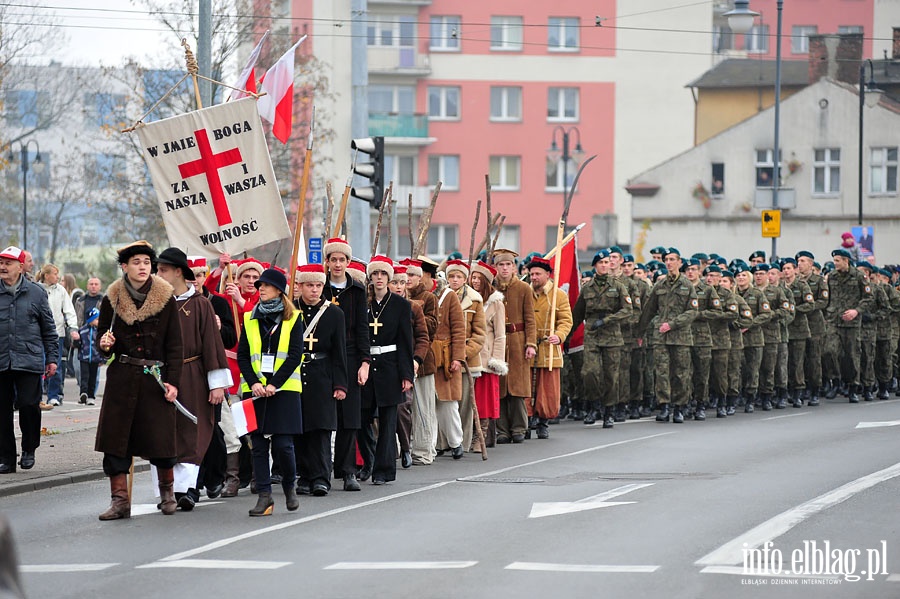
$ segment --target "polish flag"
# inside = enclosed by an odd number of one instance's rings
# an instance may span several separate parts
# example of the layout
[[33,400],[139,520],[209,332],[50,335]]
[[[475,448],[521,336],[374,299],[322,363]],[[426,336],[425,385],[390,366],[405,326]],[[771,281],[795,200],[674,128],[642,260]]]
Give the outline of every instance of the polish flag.
[[261,83],[262,90],[267,93],[256,102],[261,118],[272,124],[272,133],[285,145],[290,137],[292,126],[294,65],[294,55],[296,48],[308,37],[305,35],[284,54],[265,74]]
[[267,30],[252,52],[237,81],[233,87],[237,88],[231,91],[228,100],[236,100],[247,96],[248,94],[238,90],[246,90],[255,93],[257,93],[255,73],[255,66],[261,51],[262,46],[269,34]]
[[[578,267],[577,250],[577,235],[564,245],[560,257],[560,267],[557,276],[557,283],[560,289],[566,292],[569,299],[570,307],[573,308],[580,294],[580,272]],[[572,335],[569,346],[569,352],[583,350],[584,337],[583,323],[580,323]]]
[[255,431],[258,427],[253,403],[253,399],[248,399],[237,402],[231,404],[231,409],[236,430],[239,437]]

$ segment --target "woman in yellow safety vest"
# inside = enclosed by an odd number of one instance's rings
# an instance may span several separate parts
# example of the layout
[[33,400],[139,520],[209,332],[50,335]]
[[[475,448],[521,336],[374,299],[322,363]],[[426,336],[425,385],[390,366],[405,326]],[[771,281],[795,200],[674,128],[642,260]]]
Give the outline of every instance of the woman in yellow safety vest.
[[243,399],[252,397],[258,429],[250,433],[254,474],[258,491],[257,505],[248,512],[250,516],[271,516],[274,507],[269,460],[270,442],[273,460],[279,461],[287,509],[292,512],[300,507],[295,488],[296,468],[294,457],[293,435],[302,434],[301,383],[299,367],[302,356],[302,326],[296,326],[299,314],[286,294],[287,280],[284,274],[276,269],[266,269],[255,283],[261,299],[252,312],[244,314],[244,329],[238,346],[237,359],[242,376],[241,391]]

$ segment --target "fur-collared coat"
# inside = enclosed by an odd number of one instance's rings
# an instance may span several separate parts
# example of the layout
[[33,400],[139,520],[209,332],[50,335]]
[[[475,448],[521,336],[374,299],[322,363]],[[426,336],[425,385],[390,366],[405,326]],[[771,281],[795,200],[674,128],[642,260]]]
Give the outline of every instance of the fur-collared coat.
[[96,436],[95,450],[120,457],[139,456],[146,458],[176,458],[176,407],[165,400],[163,389],[151,374],[145,374],[142,366],[122,363],[118,358],[123,355],[135,358],[165,362],[161,380],[179,388],[183,363],[183,345],[180,325],[172,287],[159,277],[151,276],[152,283],[145,300],[139,308],[128,292],[122,278],[111,284],[101,304],[97,336],[101,336],[111,328],[116,342],[109,352],[117,357],[107,368],[106,382]]
[[508,375],[500,378],[500,397],[531,397],[531,383],[530,360],[526,360],[525,353],[527,347],[537,348],[533,292],[530,285],[514,277],[511,281],[505,284],[495,279],[495,288],[504,295],[504,303],[506,310],[506,359],[509,369]]
[[[551,364],[550,360],[552,355],[552,368],[562,370],[563,364],[561,344],[553,346],[546,340],[552,333],[557,335],[561,340],[565,340],[573,326],[573,318],[568,296],[563,290],[555,288],[553,280],[547,282],[540,292],[533,292],[535,317],[538,343],[537,353],[533,361],[533,368],[550,368]],[[555,291],[557,296],[556,313],[553,332],[550,329],[551,311],[551,294]]]
[[484,341],[480,354],[480,362],[484,371],[503,376],[508,373],[508,365],[506,361],[506,340],[504,295],[498,291],[493,291],[484,304],[485,330]]
[[[425,289],[424,284],[421,283],[413,289],[408,289],[407,295],[410,302],[418,302],[422,307],[430,339],[433,340],[437,329],[437,297],[430,291]],[[434,374],[436,369],[434,353],[429,349],[424,360],[421,364],[418,372],[418,376],[426,376]]]
[[[457,295],[448,288],[438,300],[438,313],[437,318],[438,326],[432,344],[435,354],[435,389],[438,399],[444,401],[462,401],[462,369],[450,373],[449,368],[453,361],[466,362],[466,332],[465,319]],[[443,346],[442,355],[437,354],[438,346]]]
[[470,373],[482,372],[483,368],[480,353],[484,344],[485,330],[485,321],[482,296],[469,286],[465,284],[458,293],[460,304],[466,323],[466,362]]

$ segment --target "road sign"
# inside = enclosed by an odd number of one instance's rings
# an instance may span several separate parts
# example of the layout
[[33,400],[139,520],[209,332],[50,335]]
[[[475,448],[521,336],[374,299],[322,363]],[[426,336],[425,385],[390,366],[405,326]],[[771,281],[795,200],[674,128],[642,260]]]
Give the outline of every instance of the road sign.
[[321,251],[323,248],[322,241],[323,243],[323,238],[317,237],[312,237],[314,238],[309,238],[308,243],[308,249],[311,251],[317,250]]
[[322,264],[322,250],[310,250],[308,253],[308,264]]
[[767,238],[779,238],[781,234],[781,210],[776,209],[774,210],[763,210],[761,219],[762,231],[762,237]]

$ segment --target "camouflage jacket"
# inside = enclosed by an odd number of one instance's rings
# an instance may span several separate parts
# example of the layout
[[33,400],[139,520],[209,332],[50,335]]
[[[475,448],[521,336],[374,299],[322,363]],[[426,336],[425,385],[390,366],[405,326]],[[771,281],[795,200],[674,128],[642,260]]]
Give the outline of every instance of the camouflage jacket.
[[[572,312],[573,316],[573,330],[579,323],[584,322],[585,345],[604,347],[620,347],[624,345],[620,324],[628,320],[632,314],[632,300],[624,284],[617,277],[595,274],[590,284],[583,286]],[[596,324],[602,319],[601,327],[597,328]]]
[[639,325],[639,331],[645,331],[653,316],[658,316],[659,327],[668,322],[670,328],[668,332],[661,335],[660,341],[666,345],[677,345],[688,346],[692,345],[693,341],[690,325],[697,316],[699,304],[697,300],[695,289],[686,278],[678,273],[674,276],[670,273],[655,284],[650,293],[646,304],[643,308]]
[[826,322],[839,327],[860,327],[862,319],[859,315],[848,322],[841,318],[842,314],[848,310],[856,310],[860,315],[874,311],[875,307],[872,287],[855,267],[851,266],[847,272],[834,271],[829,274],[828,279],[829,303],[825,312]]
[[792,304],[794,315],[792,322],[788,326],[789,336],[790,340],[801,339],[807,339],[811,337],[808,321],[808,315],[815,310],[815,303],[813,295],[808,285],[798,277],[786,288],[792,296]]
[[753,323],[753,315],[749,306],[739,292],[732,290],[732,296],[737,303],[738,309],[738,319],[729,325],[731,336],[731,349],[744,349],[744,335],[743,331],[748,329]]
[[[765,345],[765,338],[763,330],[763,326],[770,322],[774,317],[773,313],[768,300],[763,292],[756,287],[750,286],[747,289],[742,291],[738,290],[738,294],[742,297],[748,306],[750,322],[749,326],[745,327],[743,338],[744,347],[761,347]],[[745,319],[748,315],[742,312]]]
[[762,290],[774,315],[772,319],[763,326],[764,338],[766,344],[779,343],[783,341],[782,331],[783,323],[789,322],[792,317],[791,304],[784,291],[780,286],[769,284]]
[[693,347],[714,347],[710,326],[711,321],[719,319],[722,314],[722,306],[718,294],[714,288],[702,281],[698,281],[694,286],[698,303],[698,315],[691,324]]
[[814,299],[815,308],[807,314],[807,318],[811,336],[815,338],[822,337],[825,333],[825,321],[824,312],[829,302],[829,297],[828,286],[824,278],[820,275],[812,273],[806,278],[802,279],[809,287]]
[[732,292],[720,287],[713,287],[718,296],[721,309],[716,318],[709,320],[708,324],[709,326],[713,350],[727,350],[732,348],[732,342],[731,325],[737,321],[740,316],[738,301]]

